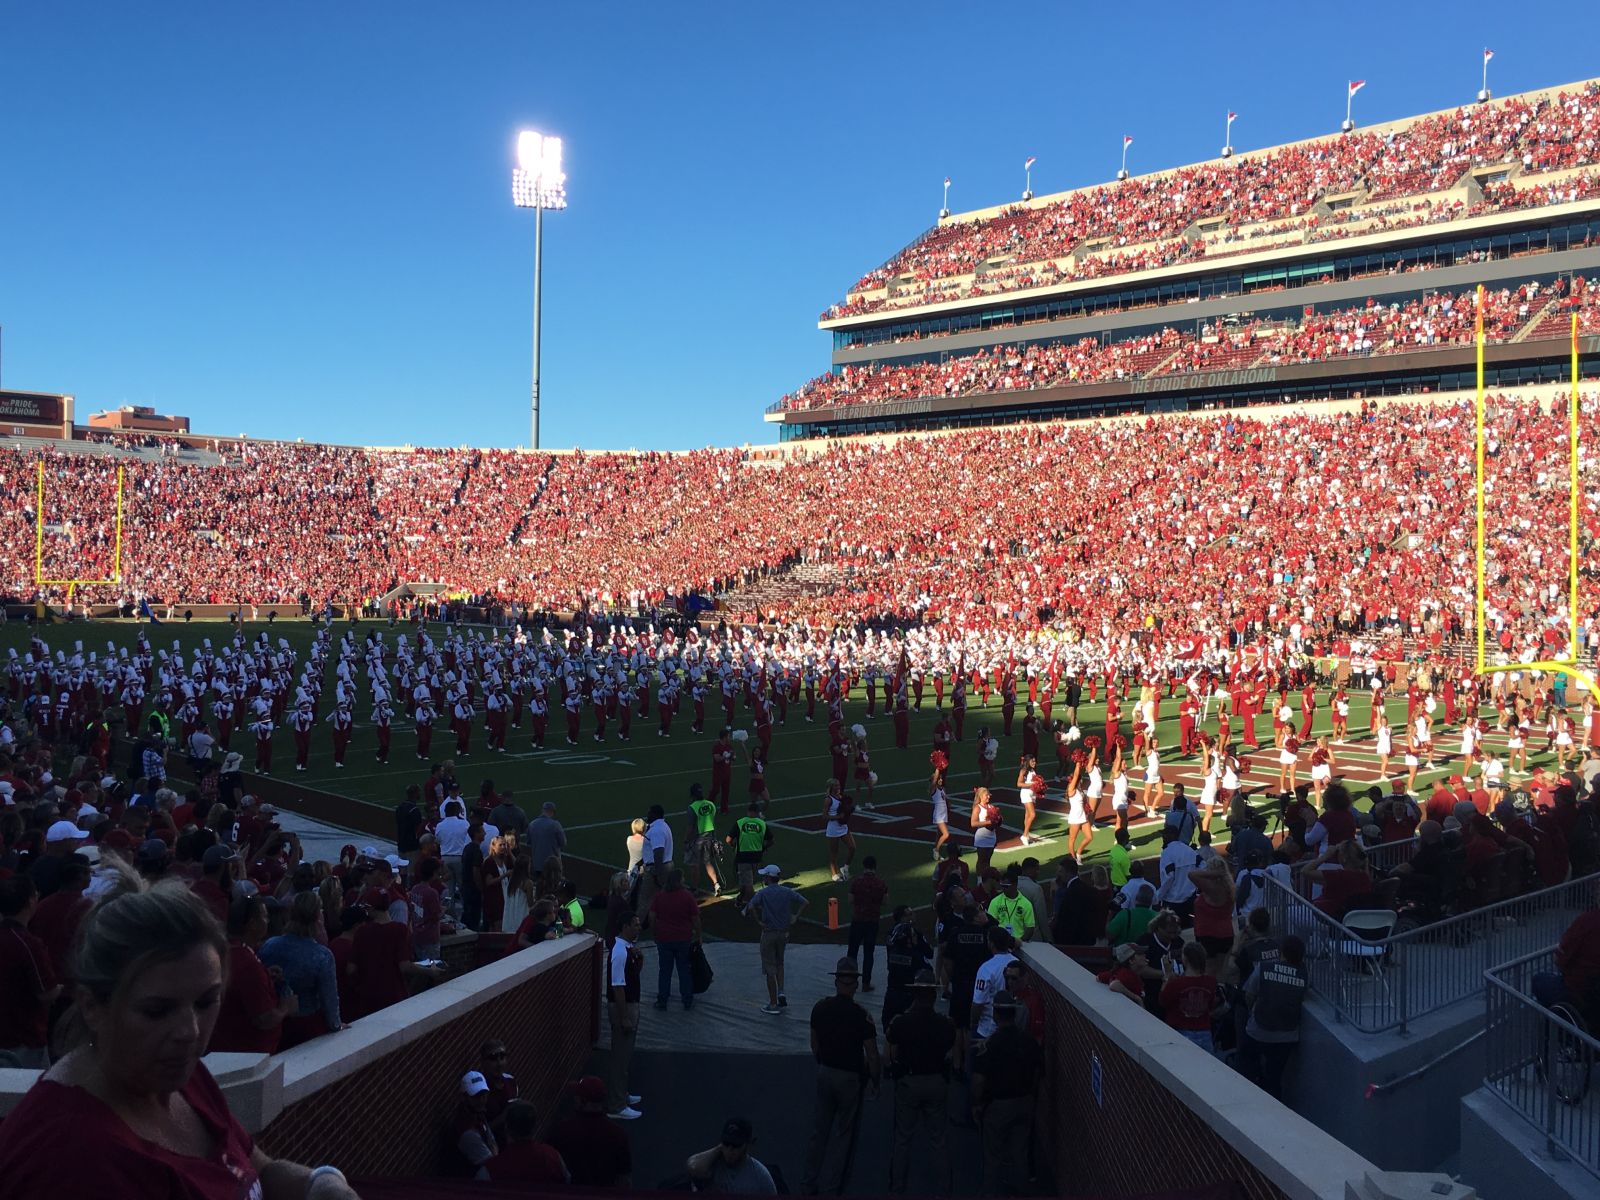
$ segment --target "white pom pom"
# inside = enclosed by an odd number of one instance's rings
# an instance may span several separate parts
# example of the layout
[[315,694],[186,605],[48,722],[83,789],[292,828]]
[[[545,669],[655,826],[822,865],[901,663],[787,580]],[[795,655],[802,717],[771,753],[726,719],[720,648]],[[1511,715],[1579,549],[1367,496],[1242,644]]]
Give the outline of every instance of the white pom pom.
[[1067,741],[1074,741],[1079,740],[1081,736],[1081,732],[1078,726],[1074,725],[1067,730]]
[[878,782],[878,777],[876,772],[869,772],[869,784],[874,785]]
[[732,741],[739,743],[743,743],[747,741],[749,736],[748,731],[740,729],[732,732]]
[[851,726],[851,731],[855,738],[862,739],[866,737],[866,731],[863,725],[858,723]]

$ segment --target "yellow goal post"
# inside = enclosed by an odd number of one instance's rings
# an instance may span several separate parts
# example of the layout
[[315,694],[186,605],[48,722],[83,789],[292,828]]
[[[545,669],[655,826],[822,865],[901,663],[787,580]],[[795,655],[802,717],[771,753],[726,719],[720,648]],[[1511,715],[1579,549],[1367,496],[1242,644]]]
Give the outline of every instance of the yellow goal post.
[[69,605],[77,586],[115,585],[121,582],[121,556],[124,508],[124,468],[118,465],[116,477],[116,505],[114,535],[113,575],[109,578],[99,579],[74,578],[50,579],[44,577],[45,493],[44,463],[37,462],[36,484],[35,587],[67,587]]

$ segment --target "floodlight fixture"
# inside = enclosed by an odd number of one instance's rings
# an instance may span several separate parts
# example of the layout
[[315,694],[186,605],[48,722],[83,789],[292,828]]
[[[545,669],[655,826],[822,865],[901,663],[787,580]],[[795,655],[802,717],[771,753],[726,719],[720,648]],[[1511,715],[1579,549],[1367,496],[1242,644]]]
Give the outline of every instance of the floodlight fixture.
[[536,215],[534,268],[532,351],[532,372],[530,401],[531,435],[530,448],[539,449],[539,419],[543,214],[546,209],[560,210],[567,207],[562,139],[530,131],[522,131],[517,138],[517,165],[513,170],[513,200],[516,207],[534,209]]
[[513,171],[513,199],[518,208],[563,209],[567,206],[565,186],[566,180],[562,160],[562,139],[524,130],[518,135],[517,146],[518,165]]

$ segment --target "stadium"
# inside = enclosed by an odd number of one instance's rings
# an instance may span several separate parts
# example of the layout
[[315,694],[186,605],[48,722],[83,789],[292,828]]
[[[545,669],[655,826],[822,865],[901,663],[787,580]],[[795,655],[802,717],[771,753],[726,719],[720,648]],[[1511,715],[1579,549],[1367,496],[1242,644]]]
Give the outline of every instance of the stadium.
[[[168,958],[186,964],[216,935],[218,1035],[179,1093],[207,1127],[238,1126],[260,1173],[314,1196],[421,1197],[513,1190],[669,1190],[736,1177],[743,1191],[1224,1197],[1583,1196],[1600,1180],[1600,967],[1600,708],[1594,435],[1600,393],[1600,79],[1493,97],[1474,103],[1040,196],[950,213],[855,278],[815,321],[832,343],[827,369],[765,407],[772,444],[672,452],[540,449],[536,281],[532,449],[420,448],[216,435],[143,405],[79,417],[70,391],[0,391],[1,818],[7,953],[0,1096],[0,1191],[43,1195],[48,1083],[82,1086],[102,1043],[72,1043],[72,1024],[114,1006],[87,975],[117,905],[221,903]],[[876,1024],[862,1069],[838,1067],[827,1029],[850,995]],[[518,205],[561,207],[560,150],[518,163]],[[953,1022],[947,1057],[919,1067],[911,1020],[926,1008]],[[1167,1130],[1130,1165],[1117,1130]],[[326,979],[284,980],[327,957]],[[1288,1030],[1266,1016],[1293,993]]]

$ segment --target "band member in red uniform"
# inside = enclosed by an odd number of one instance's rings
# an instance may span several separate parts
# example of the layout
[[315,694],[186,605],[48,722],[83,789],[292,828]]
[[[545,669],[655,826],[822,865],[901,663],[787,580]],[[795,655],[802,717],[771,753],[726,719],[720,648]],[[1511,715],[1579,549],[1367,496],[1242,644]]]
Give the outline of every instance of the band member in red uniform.
[[1193,753],[1198,705],[1187,691],[1179,706],[1179,726],[1180,734],[1179,755],[1187,756]]
[[383,696],[375,704],[371,719],[376,730],[377,744],[376,762],[387,763],[389,757],[393,708],[388,696]]
[[345,756],[350,742],[353,725],[352,713],[347,703],[340,703],[325,721],[332,726],[333,759],[336,769],[343,769]]
[[537,749],[543,749],[548,722],[548,706],[544,695],[536,692],[528,698],[528,712],[533,746]]
[[1316,709],[1316,691],[1313,683],[1307,682],[1301,692],[1301,703],[1302,721],[1299,733],[1300,741],[1305,742],[1310,738]]
[[249,727],[256,737],[255,769],[258,774],[269,775],[272,761],[272,743],[274,724],[269,715],[264,715]]
[[310,703],[303,703],[297,707],[291,716],[290,721],[296,752],[296,771],[307,771],[312,729],[315,719]]
[[416,737],[416,757],[420,760],[425,760],[429,757],[435,712],[430,703],[424,700],[414,712],[414,722]]

